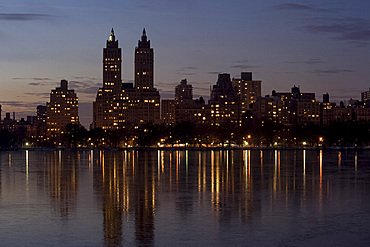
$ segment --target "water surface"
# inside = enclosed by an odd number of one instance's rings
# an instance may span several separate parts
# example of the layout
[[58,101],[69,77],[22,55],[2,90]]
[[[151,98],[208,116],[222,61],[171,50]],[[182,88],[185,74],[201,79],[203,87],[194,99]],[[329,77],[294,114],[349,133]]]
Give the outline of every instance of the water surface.
[[298,150],[151,151],[24,151],[0,152],[0,246],[213,246],[366,246],[370,241],[370,173],[370,151]]

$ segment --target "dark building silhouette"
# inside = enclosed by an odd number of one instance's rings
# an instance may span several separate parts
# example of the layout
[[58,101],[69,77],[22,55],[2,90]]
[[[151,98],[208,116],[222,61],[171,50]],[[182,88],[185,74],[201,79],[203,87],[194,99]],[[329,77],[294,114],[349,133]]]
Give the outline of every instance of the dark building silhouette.
[[330,102],[329,99],[329,94],[327,93],[325,94],[323,94],[323,103],[329,103]]
[[121,48],[118,47],[118,40],[115,39],[114,31],[112,27],[110,38],[106,42],[106,46],[103,50],[103,87],[99,88],[95,102],[93,102],[93,117],[92,128],[101,128],[105,129],[112,128],[114,122],[113,109],[113,104],[116,99],[120,97],[122,84],[121,77],[121,67],[122,63],[121,54]]
[[226,123],[234,123],[238,124],[241,122],[240,113],[240,102],[237,88],[233,87],[231,79],[229,74],[226,73],[218,75],[218,79],[211,92],[211,97],[209,101],[210,108],[211,112],[210,117],[211,125],[218,125]]
[[112,129],[119,129],[124,128],[129,125],[139,125],[145,123],[160,123],[160,96],[158,91],[154,86],[154,55],[153,48],[150,47],[150,42],[147,38],[145,28],[135,50],[135,84],[129,83],[122,83],[121,78],[121,67],[122,63],[121,56],[121,48],[119,48],[112,29],[111,35],[107,41],[107,44],[103,51],[103,87],[98,90],[96,100],[93,104],[93,119],[92,128]]
[[136,90],[140,91],[144,91],[153,89],[154,85],[154,54],[153,50],[150,46],[150,40],[147,39],[146,31],[144,27],[141,38],[142,39],[138,41],[138,45],[135,49],[135,86]]
[[186,101],[193,100],[193,89],[192,85],[187,84],[187,80],[185,79],[183,79],[180,83],[180,84],[175,87],[175,99],[178,103]]
[[78,99],[76,94],[74,90],[68,89],[68,80],[61,80],[61,86],[51,91],[50,96],[50,102],[48,102],[46,107],[47,127],[47,133],[48,139],[53,139],[58,138],[65,128],[67,124],[79,124],[78,109]]
[[193,89],[192,85],[188,84],[186,79],[183,79],[180,84],[175,87],[175,100],[162,100],[162,122],[167,125],[173,125],[177,123],[188,122],[192,122],[198,124],[203,124],[208,123],[209,119],[209,108],[207,107],[203,98],[193,100]]

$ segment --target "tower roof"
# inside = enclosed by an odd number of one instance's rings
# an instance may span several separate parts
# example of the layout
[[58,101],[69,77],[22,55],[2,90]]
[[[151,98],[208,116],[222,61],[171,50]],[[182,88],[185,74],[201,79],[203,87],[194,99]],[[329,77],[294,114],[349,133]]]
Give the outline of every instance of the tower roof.
[[115,41],[114,29],[112,27],[111,32],[111,34],[109,38],[109,41]]
[[144,27],[143,30],[143,32],[141,38],[142,39],[138,41],[138,48],[150,48],[150,40],[147,39],[146,31]]

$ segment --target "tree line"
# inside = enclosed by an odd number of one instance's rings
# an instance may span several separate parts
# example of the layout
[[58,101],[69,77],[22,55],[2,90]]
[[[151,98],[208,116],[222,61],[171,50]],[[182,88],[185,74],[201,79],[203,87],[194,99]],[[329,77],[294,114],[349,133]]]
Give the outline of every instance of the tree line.
[[350,122],[335,122],[326,127],[315,125],[310,123],[302,125],[284,125],[268,121],[262,121],[257,124],[246,123],[240,126],[231,122],[213,126],[197,124],[190,122],[184,122],[171,126],[151,124],[144,124],[140,126],[129,126],[125,128],[117,130],[105,130],[97,128],[88,131],[82,125],[68,124],[63,134],[61,134],[57,140],[53,139],[47,141],[28,137],[26,131],[19,130],[12,132],[5,130],[0,130],[0,148],[14,148],[27,146],[32,147],[60,147],[75,148],[82,147],[93,148],[142,147],[164,146],[171,147],[179,146],[194,147],[217,146],[229,147],[234,146],[238,147],[243,146],[263,147],[276,146],[285,147],[308,146],[338,146],[342,147],[361,146],[366,146],[370,145],[370,123],[349,121]]

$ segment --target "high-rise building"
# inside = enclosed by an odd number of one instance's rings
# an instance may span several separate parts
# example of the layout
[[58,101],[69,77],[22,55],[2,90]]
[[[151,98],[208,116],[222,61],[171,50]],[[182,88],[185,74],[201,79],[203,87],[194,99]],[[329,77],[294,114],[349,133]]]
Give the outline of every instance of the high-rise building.
[[365,102],[366,101],[370,100],[370,89],[369,87],[369,91],[361,92],[361,101]]
[[243,114],[248,110],[250,110],[250,105],[257,101],[256,100],[256,99],[261,96],[261,81],[259,80],[253,80],[252,77],[252,72],[242,72],[241,74],[241,78],[233,78],[232,83],[233,87],[237,88],[240,101],[242,114]]
[[175,87],[175,100],[179,103],[186,101],[192,100],[193,98],[193,89],[192,85],[187,84],[187,80],[186,79],[182,79],[184,80],[181,80],[180,84]]
[[240,102],[237,88],[233,87],[230,76],[230,74],[225,73],[218,75],[218,79],[211,92],[211,97],[209,101],[210,109],[211,113],[210,118],[211,125],[219,125],[225,123],[232,123],[241,124],[240,107]]
[[139,91],[148,90],[153,89],[154,85],[154,55],[153,48],[150,47],[150,40],[147,39],[146,31],[144,27],[141,38],[142,39],[138,41],[138,45],[135,49],[135,89]]
[[106,46],[103,50],[103,87],[99,88],[95,102],[93,102],[93,117],[92,128],[101,128],[105,129],[112,128],[114,122],[113,109],[113,103],[116,99],[120,97],[122,85],[121,74],[121,67],[122,63],[121,54],[121,48],[118,47],[118,41],[115,37],[113,28],[112,27],[111,34],[106,42]]
[[58,137],[64,130],[67,124],[79,124],[78,107],[78,99],[76,93],[72,90],[68,89],[68,80],[61,80],[61,86],[51,91],[50,98],[50,102],[48,102],[46,107],[47,129],[47,134],[49,138]]
[[150,47],[150,42],[147,38],[145,28],[141,37],[135,50],[135,66],[134,70],[135,76],[135,84],[127,83],[122,83],[121,78],[121,49],[119,48],[112,29],[111,35],[107,41],[107,44],[103,51],[103,87],[98,90],[96,100],[93,104],[93,119],[92,128],[113,129],[119,129],[131,124],[138,125],[144,123],[160,123],[160,96],[158,91],[154,86],[154,55],[153,48]]
[[112,27],[110,38],[106,42],[106,48],[103,49],[103,89],[108,90],[112,90],[115,96],[121,93],[122,82],[121,77],[121,66],[122,62],[121,57],[121,48],[118,47],[118,40],[115,39],[114,31]]
[[37,108],[37,122],[40,123],[46,123],[46,113],[47,107],[43,105],[38,105]]
[[131,114],[126,117],[126,122],[130,122],[136,125],[146,123],[160,124],[160,95],[158,90],[154,86],[154,52],[150,45],[150,40],[148,40],[145,29],[144,29],[140,40],[138,41],[138,45],[135,49],[135,64],[134,68],[135,76],[135,82],[134,91],[128,90],[128,94],[123,94],[123,97],[129,97],[133,107],[132,108]]
[[162,123],[164,123],[166,125],[172,125],[176,123],[175,115],[176,109],[176,101],[172,99],[162,99],[161,104],[161,115]]
[[204,99],[201,96],[200,99],[193,100],[193,89],[192,85],[187,84],[187,80],[183,79],[180,84],[175,87],[175,100],[162,100],[162,122],[167,125],[172,125],[178,123],[187,122],[191,122],[197,124],[205,124],[209,123],[209,109],[205,103]]

